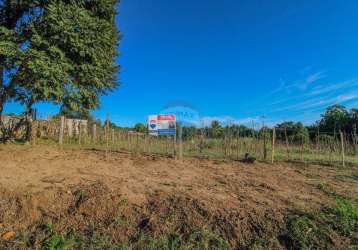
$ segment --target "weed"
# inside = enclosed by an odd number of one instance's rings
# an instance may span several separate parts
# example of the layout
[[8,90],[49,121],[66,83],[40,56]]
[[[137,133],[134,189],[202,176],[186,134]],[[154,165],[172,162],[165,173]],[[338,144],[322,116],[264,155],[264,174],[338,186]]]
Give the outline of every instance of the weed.
[[109,249],[113,248],[112,238],[110,236],[94,233],[90,239],[88,245],[89,246],[93,249]]
[[352,173],[351,175],[339,175],[335,176],[335,180],[336,179],[343,182],[347,182],[358,181],[358,173],[354,173],[356,172]]
[[318,188],[328,195],[334,197],[336,200],[336,206],[332,208],[328,207],[323,210],[321,216],[324,220],[328,222],[334,228],[332,229],[338,230],[340,234],[345,236],[349,236],[353,234],[353,232],[358,232],[358,207],[351,200],[347,199],[342,196],[338,194],[329,186],[325,183],[319,183]]
[[155,238],[148,235],[143,232],[140,232],[138,239],[133,245],[135,246],[135,249],[139,249],[152,250],[160,249],[167,250],[182,249],[182,240],[180,236],[175,234],[166,236],[162,236],[158,238]]
[[113,223],[115,226],[124,227],[129,227],[131,225],[123,215],[118,215],[114,218]]
[[331,212],[334,216],[331,223],[332,223],[334,228],[338,230],[345,236],[351,236],[354,232],[358,232],[358,207],[351,201],[347,199],[340,197],[336,198],[337,206],[334,208],[328,209],[328,212]]
[[289,229],[289,238],[291,239],[294,246],[300,249],[310,249],[319,246],[323,246],[327,238],[327,234],[319,228],[315,221],[307,215],[292,218],[289,222],[288,231]]
[[41,248],[43,250],[53,250],[64,249],[68,249],[75,245],[76,243],[74,238],[72,237],[68,237],[64,235],[57,233],[53,233],[50,237],[43,242],[42,241]]
[[138,236],[137,239],[132,242],[131,246],[135,249],[155,250],[157,249],[170,250],[174,250],[201,249],[214,249],[212,250],[221,249],[219,250],[229,249],[228,243],[220,237],[212,232],[206,229],[200,229],[195,231],[187,237],[176,233],[165,235],[158,237],[153,237],[148,235],[141,231]]
[[190,235],[189,240],[189,248],[192,249],[229,249],[229,246],[227,242],[219,236],[208,230],[204,228],[196,231]]
[[354,174],[353,172],[351,178],[354,180],[358,181],[358,172],[354,172]]
[[118,203],[118,207],[124,207],[128,206],[128,202],[129,204],[128,199],[126,196],[125,198],[121,199],[122,200]]
[[288,238],[292,241],[291,244],[300,249],[310,249],[325,246],[325,248],[333,248],[333,242],[330,242],[330,235],[334,234],[349,238],[352,245],[350,249],[354,249],[354,248],[358,241],[357,232],[358,234],[358,207],[351,201],[335,194],[336,198],[336,206],[323,208],[322,210],[317,213],[313,214],[306,213],[306,214],[295,216],[290,219],[288,225]]
[[78,190],[74,193],[75,201],[75,208],[77,208],[78,209],[82,203],[86,201],[88,198],[85,194],[83,190]]
[[254,240],[254,241],[249,248],[251,250],[262,250],[266,249],[277,248],[279,246],[279,242],[278,242],[277,238],[273,238],[271,239],[258,239]]
[[177,215],[177,213],[175,209],[176,208],[171,208],[167,216],[167,221],[171,222],[174,221]]
[[318,184],[317,188],[323,192],[328,195],[334,195],[332,196],[336,195],[336,194],[328,183],[324,182],[322,182]]

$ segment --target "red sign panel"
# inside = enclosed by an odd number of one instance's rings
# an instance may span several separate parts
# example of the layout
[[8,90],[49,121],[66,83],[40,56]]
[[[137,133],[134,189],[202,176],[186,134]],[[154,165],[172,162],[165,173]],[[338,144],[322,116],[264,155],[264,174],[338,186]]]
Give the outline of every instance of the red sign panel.
[[176,120],[176,116],[174,115],[158,115],[158,120],[161,121],[165,120],[170,121],[174,121]]

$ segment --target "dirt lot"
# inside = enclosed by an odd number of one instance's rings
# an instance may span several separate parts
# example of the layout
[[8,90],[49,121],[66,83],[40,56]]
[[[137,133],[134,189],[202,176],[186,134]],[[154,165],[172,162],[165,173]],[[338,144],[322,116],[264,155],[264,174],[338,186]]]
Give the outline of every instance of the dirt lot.
[[[208,244],[203,247],[223,248],[227,242],[227,248],[247,248],[259,246],[276,249],[301,247],[287,238],[287,218],[298,211],[317,211],[326,206],[335,206],[335,197],[329,194],[325,188],[326,186],[336,194],[355,199],[358,193],[357,166],[343,169],[326,166],[295,164],[272,164],[257,163],[253,165],[221,160],[208,160],[188,158],[182,162],[158,156],[143,156],[122,152],[112,152],[107,158],[105,152],[88,149],[60,149],[54,146],[24,146],[0,145],[0,233],[3,237],[0,241],[0,247],[19,249],[36,248],[50,244],[55,231],[67,236],[71,230],[87,235],[96,231],[96,235],[110,237],[101,246],[137,243],[137,248],[141,248],[137,235],[144,232],[155,239],[174,232],[183,236],[188,244],[193,241],[188,235],[198,229],[207,231]],[[352,243],[352,237],[339,235],[329,237],[334,248],[343,248]],[[82,246],[95,243],[85,240]],[[72,248],[82,248],[77,244],[71,243]],[[268,242],[275,237],[275,245]],[[148,245],[149,240],[145,239],[142,244]],[[88,234],[89,226],[93,230]],[[265,239],[264,244],[258,241]]]

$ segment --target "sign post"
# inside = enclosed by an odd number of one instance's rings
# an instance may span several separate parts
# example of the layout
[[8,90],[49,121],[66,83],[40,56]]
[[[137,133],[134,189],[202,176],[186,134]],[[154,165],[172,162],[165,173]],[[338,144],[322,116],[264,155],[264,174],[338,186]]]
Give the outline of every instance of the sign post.
[[149,135],[154,136],[158,136],[162,135],[169,136],[173,136],[174,138],[174,156],[176,156],[176,140],[177,142],[176,133],[176,116],[174,115],[151,115],[148,117],[148,121]]
[[179,131],[178,136],[179,134],[179,160],[182,160],[183,156],[183,137],[182,139],[183,132],[183,128],[181,124],[180,125],[178,133]]

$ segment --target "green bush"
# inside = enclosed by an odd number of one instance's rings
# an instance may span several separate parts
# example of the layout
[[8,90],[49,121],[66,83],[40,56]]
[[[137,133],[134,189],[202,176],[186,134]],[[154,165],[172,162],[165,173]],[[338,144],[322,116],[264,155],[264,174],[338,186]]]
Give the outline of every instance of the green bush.
[[49,237],[51,238],[49,238],[43,242],[41,246],[41,250],[57,250],[61,249],[62,250],[69,249],[75,245],[76,243],[74,238],[65,236],[61,234],[55,233],[54,234]]
[[335,219],[333,222],[333,226],[340,231],[343,235],[347,236],[351,236],[354,232],[358,233],[358,208],[354,203],[349,200],[339,197],[336,199],[337,205],[337,207],[332,209],[333,214],[335,214]]
[[295,247],[299,249],[311,249],[324,244],[324,239],[328,237],[323,233],[312,219],[307,216],[300,217],[296,217],[291,219],[289,223],[289,237]]
[[[349,239],[350,241],[351,249],[355,249],[355,247],[358,243],[358,207],[353,202],[334,193],[329,193],[336,196],[336,206],[322,209],[320,212],[313,214],[296,215],[289,220],[288,227],[288,237],[290,241],[289,245],[299,249],[314,249],[318,248],[321,249],[334,248],[333,242],[330,241],[330,235],[335,234]],[[321,184],[324,189],[326,185]]]

